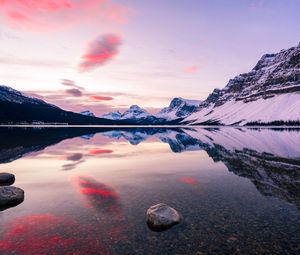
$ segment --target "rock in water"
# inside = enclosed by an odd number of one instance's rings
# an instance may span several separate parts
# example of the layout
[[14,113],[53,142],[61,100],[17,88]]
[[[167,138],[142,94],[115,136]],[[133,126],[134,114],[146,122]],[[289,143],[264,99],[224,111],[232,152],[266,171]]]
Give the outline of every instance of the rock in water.
[[147,223],[150,229],[154,231],[163,231],[168,229],[174,225],[180,222],[181,218],[180,214],[173,208],[165,204],[162,203],[151,206],[147,211]]
[[0,173],[0,186],[5,186],[12,185],[15,181],[15,176],[13,174],[7,173]]
[[22,189],[15,187],[12,186],[8,187],[0,187],[0,210],[4,210],[10,207],[16,206],[24,201],[24,192]]

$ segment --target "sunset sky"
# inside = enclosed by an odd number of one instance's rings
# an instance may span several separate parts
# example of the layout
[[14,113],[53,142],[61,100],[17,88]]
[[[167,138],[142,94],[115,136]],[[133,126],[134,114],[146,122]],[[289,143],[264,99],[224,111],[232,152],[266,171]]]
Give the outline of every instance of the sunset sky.
[[113,110],[122,110],[135,103],[153,112],[169,104],[170,100],[175,97],[194,99],[205,99],[214,88],[223,88],[229,79],[241,73],[250,71],[264,53],[273,53],[299,44],[300,0],[226,0],[96,0],[0,0],[0,83],[42,98],[65,109],[76,111],[91,110],[98,115]]

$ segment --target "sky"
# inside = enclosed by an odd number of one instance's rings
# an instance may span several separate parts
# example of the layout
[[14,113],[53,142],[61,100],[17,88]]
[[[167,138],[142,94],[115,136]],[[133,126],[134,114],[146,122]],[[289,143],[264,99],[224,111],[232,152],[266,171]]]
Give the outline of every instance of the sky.
[[158,0],[0,0],[0,84],[9,86],[57,105],[64,109],[79,112],[85,110],[91,110],[98,116],[109,111],[124,110],[135,103],[153,113],[168,105],[173,97],[204,100],[216,88],[224,87],[229,79],[241,73],[250,71],[263,54],[277,52],[297,45],[300,40],[299,26],[300,22],[300,0],[294,0]]

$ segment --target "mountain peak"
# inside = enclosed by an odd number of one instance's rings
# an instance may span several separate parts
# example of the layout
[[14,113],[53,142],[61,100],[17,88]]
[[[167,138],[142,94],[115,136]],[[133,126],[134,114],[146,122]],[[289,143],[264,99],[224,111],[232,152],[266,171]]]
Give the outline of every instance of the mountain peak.
[[229,80],[225,88],[214,90],[203,103],[199,110],[194,114],[188,117],[186,121],[196,121],[196,123],[219,123],[227,125],[237,124],[242,125],[249,123],[256,123],[299,122],[300,118],[299,114],[300,104],[300,44],[296,47],[292,47],[275,54],[264,54],[254,67],[250,72],[241,74]]
[[128,110],[123,113],[121,119],[130,119],[145,118],[151,115],[148,112],[137,105],[132,105]]
[[142,108],[137,105],[131,105],[129,108],[129,110],[133,110],[131,111],[138,110],[142,110]]
[[162,109],[156,116],[158,118],[164,118],[168,120],[170,120],[187,117],[188,116],[198,109],[199,105],[200,106],[202,102],[203,101],[197,100],[184,99],[180,97],[177,97],[172,99],[169,106]]

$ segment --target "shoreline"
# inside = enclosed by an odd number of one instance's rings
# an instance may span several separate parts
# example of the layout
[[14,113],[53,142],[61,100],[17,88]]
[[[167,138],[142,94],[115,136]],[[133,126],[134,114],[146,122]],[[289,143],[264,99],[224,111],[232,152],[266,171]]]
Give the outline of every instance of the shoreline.
[[21,127],[43,128],[114,128],[118,129],[127,128],[178,128],[248,128],[246,129],[257,128],[268,129],[272,128],[283,129],[281,128],[288,129],[300,129],[300,125],[293,126],[287,125],[282,125],[278,126],[272,125],[256,125],[250,126],[228,125],[50,125],[52,124],[38,125],[30,124],[26,125],[16,124],[17,125],[0,124],[0,127],[18,127],[23,128]]

